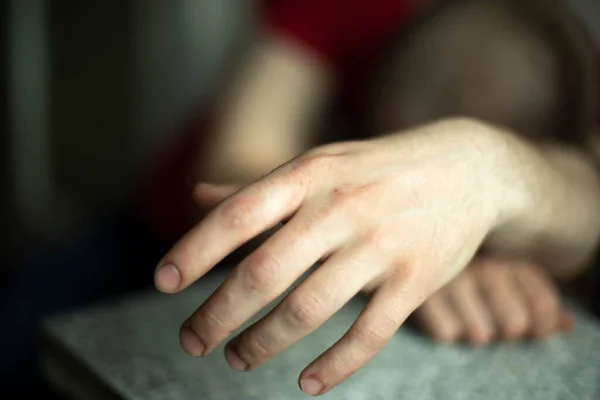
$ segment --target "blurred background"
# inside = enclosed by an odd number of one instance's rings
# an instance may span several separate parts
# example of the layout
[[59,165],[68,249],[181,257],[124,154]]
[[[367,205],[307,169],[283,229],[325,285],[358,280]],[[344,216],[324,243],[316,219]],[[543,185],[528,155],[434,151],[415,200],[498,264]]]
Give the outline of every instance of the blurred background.
[[74,1],[13,0],[5,3],[4,22],[3,86],[7,88],[3,110],[2,165],[2,186],[9,189],[2,198],[3,240],[0,244],[4,257],[30,245],[31,239],[56,240],[66,237],[123,200],[151,152],[165,140],[192,105],[204,101],[218,79],[223,64],[240,38],[246,38],[253,30],[249,9],[252,2],[241,0],[187,0],[164,2],[131,1],[85,2]]
[[[153,269],[162,249],[147,246],[153,240],[131,221],[130,208],[132,191],[147,172],[154,154],[167,144],[193,108],[208,104],[225,71],[240,50],[255,34],[254,2],[247,0],[108,1],[46,0],[9,0],[1,5],[2,77],[0,183],[3,190],[0,199],[0,324],[1,385],[22,395],[33,391],[46,394],[41,378],[36,372],[35,327],[44,314],[128,290],[151,285]],[[600,38],[599,0],[570,0]],[[79,284],[81,279],[95,281],[96,286]],[[121,286],[108,284],[107,279],[120,280]],[[78,287],[85,287],[85,293],[77,293]]]
[[[110,208],[122,203],[136,177],[145,166],[151,153],[166,141],[194,104],[206,102],[222,74],[223,67],[242,41],[250,41],[254,31],[253,2],[248,0],[182,0],[163,2],[141,1],[10,0],[2,5],[2,76],[3,98],[2,106],[1,179],[4,195],[0,197],[2,240],[0,244],[2,259],[22,251],[31,252],[31,240],[59,240],[66,238]],[[597,0],[571,0],[585,20],[598,15]],[[600,23],[592,21],[589,25],[600,38]]]
[[[150,285],[160,249],[148,249],[148,240],[129,214],[132,194],[152,164],[153,154],[171,140],[179,125],[188,118],[192,108],[202,107],[220,79],[225,64],[246,41],[252,40],[254,29],[253,2],[245,0],[114,1],[40,0],[12,0],[2,3],[2,86],[0,180],[3,189],[0,198],[1,228],[0,253],[0,383],[8,393],[48,395],[37,370],[35,329],[43,315],[136,288]],[[129,263],[137,264],[127,271],[121,271]],[[107,281],[112,270],[116,284]]]

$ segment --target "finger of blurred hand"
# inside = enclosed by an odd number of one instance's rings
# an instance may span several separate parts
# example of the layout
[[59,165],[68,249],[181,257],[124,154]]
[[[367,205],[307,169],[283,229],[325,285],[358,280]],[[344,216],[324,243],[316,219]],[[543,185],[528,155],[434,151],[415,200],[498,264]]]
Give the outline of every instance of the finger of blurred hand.
[[472,345],[477,346],[485,345],[491,340],[494,335],[495,328],[490,310],[480,294],[473,275],[465,270],[447,286],[446,291],[463,325],[466,338]]
[[575,323],[574,318],[571,314],[563,310],[560,313],[558,321],[557,326],[558,331],[566,333],[571,332],[574,328]]
[[158,289],[166,293],[175,293],[185,288],[202,276],[230,253],[247,241],[278,224],[281,220],[293,214],[301,204],[306,193],[306,188],[302,181],[290,174],[276,173],[242,189],[221,203],[214,209],[195,227],[176,243],[161,261],[155,273],[155,282]]
[[348,378],[373,358],[378,352],[382,350],[408,316],[422,301],[420,294],[424,292],[423,287],[413,272],[418,269],[412,269],[406,275],[400,274],[389,279],[378,289],[374,293],[366,307],[355,322],[341,339],[309,365],[301,374],[299,378],[300,388],[306,393],[312,395],[323,394]]
[[235,368],[233,360],[240,359],[250,369],[254,368],[275,356],[302,338],[315,330],[328,319],[361,290],[364,285],[382,272],[389,263],[370,246],[347,246],[334,254],[308,277],[295,289],[273,310],[264,318],[243,332],[226,346],[226,354],[231,365]]
[[[212,349],[265,306],[274,300],[286,290],[307,270],[322,257],[336,249],[346,240],[349,230],[345,224],[342,212],[315,212],[309,208],[301,208],[290,221],[247,257],[241,263],[217,290],[189,319],[192,329],[207,348]],[[248,363],[254,363],[254,359],[247,359]]]
[[482,294],[486,301],[495,320],[497,328],[501,337],[510,340],[522,338],[528,333],[530,324],[528,307],[525,300],[520,293],[520,289],[513,280],[511,269],[513,265],[508,265],[506,261],[491,259],[476,260],[477,264],[473,270]]
[[550,279],[537,267],[526,264],[517,266],[512,270],[514,279],[520,290],[521,294],[525,300],[528,307],[531,319],[530,334],[537,339],[542,339],[547,337],[556,331],[559,324],[560,304],[559,295]]
[[444,343],[453,343],[461,336],[463,327],[459,318],[448,302],[445,292],[445,288],[442,288],[431,297],[415,311],[415,316],[422,329],[439,342]]

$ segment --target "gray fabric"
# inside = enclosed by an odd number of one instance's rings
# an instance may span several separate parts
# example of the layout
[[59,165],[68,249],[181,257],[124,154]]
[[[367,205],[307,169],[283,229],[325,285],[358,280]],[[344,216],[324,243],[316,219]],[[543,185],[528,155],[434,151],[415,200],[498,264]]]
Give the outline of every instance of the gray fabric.
[[[297,378],[303,367],[339,338],[357,316],[365,300],[357,297],[312,335],[295,345],[280,356],[253,372],[245,373],[230,370],[222,356],[222,346],[206,359],[196,359],[184,354],[178,345],[178,329],[180,324],[221,282],[226,271],[204,279],[192,288],[176,296],[166,296],[154,292],[144,293],[50,319],[45,326],[45,335],[75,354],[81,368],[91,371],[123,398],[146,400],[220,399],[306,399],[297,387]],[[479,399],[509,400],[600,399],[600,323],[582,311],[575,309],[576,327],[571,335],[552,339],[542,344],[509,343],[474,351],[462,346],[441,347],[433,345],[429,340],[406,328],[402,328],[383,351],[347,382],[324,396],[324,399],[368,400],[379,399]]]

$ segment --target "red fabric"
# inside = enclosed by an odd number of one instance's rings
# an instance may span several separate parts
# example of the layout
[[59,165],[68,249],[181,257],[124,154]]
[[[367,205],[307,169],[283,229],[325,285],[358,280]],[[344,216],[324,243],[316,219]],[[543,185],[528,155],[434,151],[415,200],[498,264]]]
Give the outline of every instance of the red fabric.
[[337,67],[348,66],[345,62],[349,59],[363,59],[372,55],[374,50],[380,45],[382,39],[403,22],[413,8],[412,4],[417,0],[327,0],[273,0],[266,2],[263,14],[267,26],[299,43],[304,44],[318,56],[328,61]]
[[350,114],[354,113],[364,87],[365,79],[368,75],[376,54],[386,38],[403,24],[423,0],[273,0],[267,2],[263,13],[265,25],[280,35],[285,36],[304,46],[331,67],[335,71],[343,91],[341,95]]

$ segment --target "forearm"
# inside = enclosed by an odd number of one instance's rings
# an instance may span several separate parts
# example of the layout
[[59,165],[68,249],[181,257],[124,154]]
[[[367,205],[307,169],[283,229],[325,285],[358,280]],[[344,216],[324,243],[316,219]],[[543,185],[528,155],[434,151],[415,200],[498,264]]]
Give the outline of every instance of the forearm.
[[544,265],[555,278],[567,279],[579,274],[588,266],[600,245],[600,170],[591,157],[583,150],[567,148],[563,145],[535,145],[509,133],[501,132],[507,162],[506,169],[509,173],[504,176],[506,187],[510,188],[505,197],[509,217],[493,231],[486,245],[492,252],[497,251],[527,257]]
[[215,138],[206,161],[207,179],[215,182],[252,180],[294,157],[314,144],[314,126],[327,99],[331,84],[331,78],[326,67],[296,44],[271,35],[262,38],[250,52],[241,71],[222,100],[215,129]]

